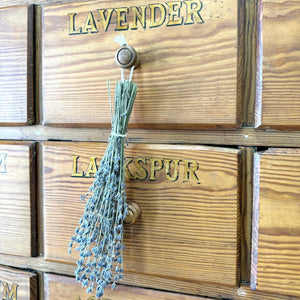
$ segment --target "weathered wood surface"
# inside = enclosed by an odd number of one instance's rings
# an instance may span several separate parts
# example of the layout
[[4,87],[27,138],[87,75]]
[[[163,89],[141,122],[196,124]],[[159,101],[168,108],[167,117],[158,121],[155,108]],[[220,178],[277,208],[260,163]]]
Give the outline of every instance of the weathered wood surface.
[[38,292],[37,275],[31,272],[20,271],[20,270],[0,266],[0,298],[4,300],[36,300],[38,296]]
[[258,222],[258,263],[255,267],[257,272],[256,277],[252,276],[252,285],[260,291],[267,291],[281,294],[292,295],[300,297],[300,188],[300,149],[271,149],[256,155],[255,164],[256,176],[255,181],[259,190],[256,196],[255,202],[259,201]]
[[[44,279],[44,289],[45,293],[44,300],[66,300],[64,299],[73,300],[97,300],[94,294],[87,295],[85,289],[80,287],[82,286],[76,282],[74,278],[65,276],[61,276],[52,274],[45,274]],[[108,286],[103,296],[102,300],[117,300],[121,299],[136,300],[154,300],[158,299],[163,300],[200,300],[205,298],[199,297],[191,296],[165,292],[156,291],[149,289],[145,289],[118,285],[116,289],[112,291]]]
[[[250,290],[249,286],[243,284],[239,287],[227,286],[223,286],[212,284],[203,283],[185,282],[180,281],[168,278],[158,278],[154,276],[135,274],[128,274],[121,283],[128,284],[131,282],[135,282],[135,286],[145,287],[153,289],[166,290],[173,291],[179,293],[198,295],[219,299],[221,298],[239,300],[251,300],[255,299],[264,300],[284,300],[299,299],[299,297],[293,296],[289,296]],[[57,273],[74,276],[75,266],[66,264],[48,261],[44,260],[44,257],[40,256],[36,257],[25,257],[5,255],[0,254],[0,259],[3,264],[17,267],[34,269],[40,272],[51,273]]]
[[35,162],[35,151],[34,144],[27,142],[0,142],[0,225],[0,252],[9,254],[25,256],[35,255],[36,251],[36,201]]
[[283,0],[262,0],[263,9],[262,10],[262,24],[262,28],[261,32],[262,36],[259,55],[258,59],[262,59],[262,86],[261,117],[258,115],[257,125],[278,129],[300,129],[300,41],[299,37],[300,25],[300,0],[294,0],[287,2]]
[[[59,1],[55,0],[2,0],[0,3],[0,7],[4,8],[8,7],[24,5],[36,4],[37,5],[45,4],[56,3]],[[62,2],[71,2],[75,0],[73,0],[65,0]]]
[[[135,282],[135,286],[145,287],[153,289],[165,290],[180,293],[198,295],[220,299],[218,298],[240,300],[251,300],[255,299],[264,300],[284,300],[299,299],[299,297],[293,296],[289,296],[250,290],[249,286],[243,284],[239,287],[229,286],[223,286],[206,283],[184,282],[168,278],[158,278],[154,276],[135,274],[128,274],[121,283],[128,284],[131,282]],[[24,257],[0,254],[0,259],[3,264],[21,268],[28,268],[47,273],[58,273],[70,276],[74,276],[75,266],[73,265],[48,261],[44,260],[44,256],[32,257]]]
[[[235,286],[237,279],[238,268],[239,220],[239,193],[237,184],[239,151],[232,149],[215,148],[195,146],[182,146],[135,144],[130,144],[126,151],[126,157],[135,159],[128,164],[127,179],[127,200],[138,203],[142,211],[142,216],[136,224],[126,230],[125,239],[126,246],[125,261],[125,273],[147,274],[154,276],[175,278],[182,281],[211,282]],[[85,194],[92,182],[92,178],[74,177],[83,173],[87,177],[91,157],[96,156],[98,164],[107,144],[93,143],[69,143],[49,142],[44,144],[43,155],[44,173],[43,177],[45,259],[55,261],[74,262],[78,252],[69,257],[67,251],[69,240],[83,211],[84,205],[79,196]],[[135,167],[137,157],[145,158],[144,170]],[[163,160],[164,167],[160,170],[154,171],[153,164],[157,167],[161,162],[154,163],[153,159]],[[178,165],[178,179],[176,179],[174,168],[175,159],[181,160]],[[140,178],[140,180],[128,180],[132,177]],[[165,173],[170,165],[170,174]],[[74,160],[78,163],[74,170]]]
[[[187,4],[178,1],[174,9],[180,16],[174,16],[175,22],[182,21],[182,25],[166,26],[169,21],[167,4],[162,2],[167,11],[165,21],[162,25],[151,28],[151,21],[149,20],[150,8],[146,8],[145,30],[137,20],[137,30],[132,30],[132,6],[151,5],[152,1],[100,1],[76,2],[63,5],[44,6],[42,10],[42,59],[43,101],[44,123],[68,126],[110,126],[110,110],[108,101],[106,80],[110,79],[113,84],[116,79],[120,79],[120,68],[114,63],[114,56],[118,46],[114,41],[115,35],[123,33],[129,44],[135,47],[141,58],[141,66],[135,71],[134,79],[140,87],[130,123],[132,127],[163,128],[202,128],[206,127],[219,128],[237,127],[239,122],[240,96],[237,90],[238,5],[237,0],[224,0],[221,5],[215,1],[197,1],[191,6],[201,8],[199,15],[195,14],[189,19],[186,14]],[[116,21],[116,10],[112,14],[111,20],[105,32],[98,9],[117,9],[122,7],[129,7],[129,13],[126,21],[121,23],[129,30],[119,30]],[[88,24],[95,24],[91,30],[86,27],[87,16],[89,16]],[[81,31],[85,34],[70,34]]]
[[74,2],[74,0],[1,0],[0,5],[0,7],[8,7],[22,5],[36,4],[37,5],[48,4],[61,3],[67,3]]
[[0,125],[18,125],[31,124],[34,120],[34,61],[33,36],[34,32],[33,13],[33,6],[20,6],[18,7],[6,8],[0,9]]
[[241,147],[241,171],[242,173],[239,179],[241,187],[241,239],[241,264],[240,268],[241,274],[240,278],[242,282],[246,283],[250,282],[251,253],[251,232],[252,210],[252,205],[253,195],[252,191],[253,179],[253,159],[254,147]]
[[[138,143],[157,143],[180,144],[202,144],[219,145],[254,146],[291,147],[300,147],[300,132],[290,131],[277,131],[259,130],[249,127],[245,127],[237,130],[210,130],[206,131],[182,130],[159,130],[161,131],[152,130],[130,129],[127,135],[128,141]],[[106,142],[112,129],[84,128],[59,128],[50,126],[34,125],[32,126],[0,127],[0,139],[7,140],[11,139],[22,140],[38,140],[40,141],[55,140],[80,141],[84,142],[89,141],[102,142]]]
[[242,81],[241,90],[241,94],[243,95],[242,106],[242,123],[249,126],[254,124],[255,120],[254,111],[255,113],[255,105],[256,83],[256,54],[257,32],[257,13],[258,1],[242,1],[244,8],[244,12],[241,18],[243,26],[243,30],[241,34],[243,37],[242,41],[243,43],[240,48],[243,53],[242,58],[240,57],[239,64],[243,64],[243,68],[241,83]]

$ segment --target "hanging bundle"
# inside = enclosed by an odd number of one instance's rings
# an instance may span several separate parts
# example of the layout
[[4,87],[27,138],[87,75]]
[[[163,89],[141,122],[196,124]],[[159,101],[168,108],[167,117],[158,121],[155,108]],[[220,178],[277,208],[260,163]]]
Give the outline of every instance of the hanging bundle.
[[111,120],[112,129],[107,148],[105,153],[101,161],[93,183],[86,195],[81,197],[82,201],[87,200],[84,212],[72,237],[69,246],[69,254],[75,242],[79,245],[74,249],[79,252],[79,258],[77,261],[77,268],[75,272],[76,280],[86,288],[86,292],[90,293],[96,290],[96,297],[99,298],[103,295],[105,289],[111,282],[113,290],[117,282],[123,278],[123,251],[125,248],[123,244],[123,221],[127,214],[127,207],[125,190],[124,167],[124,145],[128,124],[137,92],[137,85],[131,81],[134,67],[132,65],[129,79],[125,81],[123,71],[121,68],[122,80],[116,83],[114,101],[113,106],[111,99],[110,86],[108,82],[109,98],[112,122]]

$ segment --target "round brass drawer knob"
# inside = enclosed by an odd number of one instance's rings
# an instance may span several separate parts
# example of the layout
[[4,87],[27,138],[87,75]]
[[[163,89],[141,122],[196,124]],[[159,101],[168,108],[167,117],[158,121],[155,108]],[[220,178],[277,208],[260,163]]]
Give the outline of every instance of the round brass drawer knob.
[[133,65],[136,69],[139,65],[140,61],[138,56],[137,53],[134,48],[128,45],[124,45],[117,50],[115,57],[116,62],[121,68],[128,69],[132,67]]
[[134,202],[129,202],[128,205],[128,213],[124,221],[124,225],[129,226],[131,226],[136,223],[139,218],[141,214],[141,210],[138,204]]

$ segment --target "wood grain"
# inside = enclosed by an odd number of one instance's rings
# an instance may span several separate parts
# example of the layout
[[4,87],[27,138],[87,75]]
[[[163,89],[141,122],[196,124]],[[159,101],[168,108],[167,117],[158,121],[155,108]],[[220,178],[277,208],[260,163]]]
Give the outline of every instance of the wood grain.
[[244,13],[241,17],[242,30],[241,35],[243,35],[243,40],[242,38],[243,45],[239,48],[243,50],[243,55],[239,56],[240,58],[239,64],[242,64],[243,66],[241,75],[243,76],[241,80],[242,86],[241,86],[243,98],[242,104],[243,108],[242,121],[244,125],[250,126],[254,124],[255,101],[256,85],[256,54],[257,32],[257,1],[243,1],[244,9]]
[[252,214],[253,186],[253,157],[254,151],[253,147],[241,147],[241,170],[242,174],[240,178],[241,192],[241,251],[241,281],[245,283],[249,283],[250,281],[251,251],[251,230]]
[[[278,131],[260,130],[248,127],[245,127],[237,130],[204,130],[200,131],[188,130],[152,130],[130,129],[127,136],[129,142],[140,143],[157,143],[180,144],[199,144],[239,146],[259,146],[282,147],[300,147],[300,132],[292,131]],[[34,140],[43,141],[54,140],[77,141],[85,142],[89,141],[100,142],[106,142],[111,131],[107,128],[97,129],[99,128],[59,128],[50,126],[36,125],[31,126],[0,127],[0,139],[7,140],[11,139],[20,140]]]
[[287,2],[283,0],[262,0],[263,9],[262,14],[262,46],[260,55],[262,56],[262,103],[261,122],[256,122],[263,127],[279,129],[300,129],[300,42],[299,38],[300,24],[300,1],[294,0]]
[[0,266],[0,295],[1,299],[6,300],[4,299],[11,300],[33,300],[37,299],[38,295],[37,275],[31,272],[27,272],[16,269]]
[[[44,123],[66,126],[110,126],[110,110],[108,101],[106,79],[113,81],[120,78],[120,70],[114,62],[114,56],[118,46],[113,40],[118,33],[123,33],[128,42],[140,53],[141,65],[134,74],[134,79],[140,87],[130,123],[132,127],[155,128],[230,128],[238,126],[238,108],[240,104],[237,98],[237,70],[238,4],[236,0],[224,0],[220,6],[218,2],[204,1],[201,16],[205,23],[176,26],[162,26],[155,28],[150,28],[117,32],[114,28],[116,22],[113,18],[106,32],[99,24],[99,33],[75,35],[68,35],[69,29],[68,13],[77,13],[75,21],[79,27],[84,22],[88,12],[93,11],[97,22],[97,9],[138,6],[142,4],[148,5],[152,1],[129,0],[131,1],[99,1],[79,2],[63,5],[43,6],[42,63],[43,99]],[[130,15],[127,23],[131,26]],[[186,10],[182,8],[182,14]]]
[[270,149],[270,150],[260,153],[255,165],[257,180],[259,183],[259,210],[258,237],[257,278],[252,278],[252,283],[257,285],[257,290],[275,292],[281,294],[300,296],[300,206],[300,149]]
[[8,7],[15,6],[26,5],[37,4],[35,5],[49,4],[58,3],[56,2],[63,3],[74,2],[74,0],[2,0],[0,4],[0,7]]
[[0,158],[1,162],[0,173],[0,225],[0,237],[1,241],[0,246],[0,252],[9,254],[25,256],[36,255],[36,198],[35,191],[36,187],[35,174],[35,151],[34,144],[29,142],[0,142]]
[[[284,300],[299,299],[299,297],[294,296],[290,296],[251,290],[248,285],[243,284],[239,287],[229,286],[223,285],[225,286],[204,283],[186,282],[179,281],[175,279],[165,278],[160,278],[153,276],[131,273],[133,274],[127,274],[123,281],[124,284],[130,284],[130,282],[135,282],[135,286],[151,288],[149,289],[167,290],[185,294],[191,294],[219,299],[221,298],[225,299],[250,300],[256,299],[263,300]],[[24,257],[0,254],[0,259],[3,264],[21,268],[28,268],[36,270],[39,272],[61,274],[72,276],[75,270],[75,266],[67,264],[49,261],[46,261],[43,256],[33,257]]]
[[[125,261],[126,273],[146,274],[159,277],[174,278],[182,281],[213,282],[221,284],[236,285],[238,268],[239,218],[239,202],[237,182],[238,174],[238,151],[231,149],[206,148],[198,146],[140,145],[130,144],[126,151],[128,157],[143,157],[147,158],[192,160],[200,166],[197,171],[198,181],[191,175],[189,181],[184,183],[183,164],[179,165],[179,176],[177,182],[171,182],[166,179],[164,169],[156,173],[156,181],[127,180],[127,193],[128,201],[138,202],[143,214],[137,224],[127,229],[125,239],[126,246]],[[71,235],[75,228],[84,206],[80,199],[80,195],[84,194],[92,182],[92,178],[81,178],[71,177],[73,163],[71,155],[79,155],[78,172],[86,169],[89,162],[89,156],[97,156],[99,160],[107,144],[93,143],[61,143],[49,142],[44,144],[43,154],[44,158],[44,184],[43,188],[44,200],[44,224],[45,256],[47,260],[73,263],[77,255],[68,256],[67,247]]]
[[34,121],[34,55],[33,39],[34,29],[33,6],[20,6],[18,7],[0,9],[0,99],[0,125],[19,125],[32,124]]
[[[63,300],[67,299],[72,300],[96,300],[95,294],[87,295],[85,289],[81,288],[80,284],[77,283],[74,278],[65,276],[61,276],[52,274],[45,274],[44,279],[45,293],[44,300]],[[158,299],[163,300],[200,300],[205,298],[199,297],[191,296],[165,292],[156,291],[149,289],[144,289],[120,285],[113,291],[109,288],[107,288],[103,296],[103,300],[117,300],[121,299],[132,300],[154,300]]]

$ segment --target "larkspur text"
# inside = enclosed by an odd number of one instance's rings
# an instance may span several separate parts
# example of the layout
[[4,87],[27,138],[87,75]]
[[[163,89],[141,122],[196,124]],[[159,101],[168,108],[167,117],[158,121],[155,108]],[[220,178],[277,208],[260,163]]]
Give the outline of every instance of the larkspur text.
[[[126,157],[124,165],[125,173],[126,177],[130,180],[147,181],[153,182],[164,180],[168,182],[175,182],[179,180],[186,182],[192,181],[200,184],[197,173],[199,166],[197,162],[193,160],[168,158],[157,158],[135,157]],[[83,170],[78,167],[80,157],[77,155],[72,155],[72,162],[71,177],[90,178],[94,176],[98,169],[96,156],[90,156],[88,164]]]

